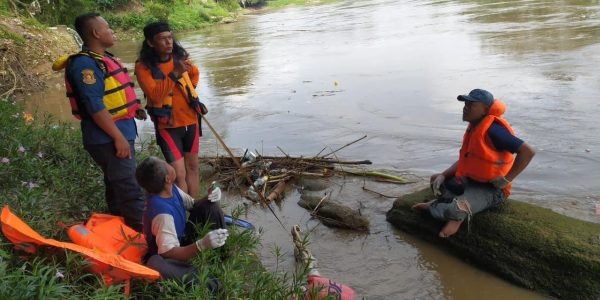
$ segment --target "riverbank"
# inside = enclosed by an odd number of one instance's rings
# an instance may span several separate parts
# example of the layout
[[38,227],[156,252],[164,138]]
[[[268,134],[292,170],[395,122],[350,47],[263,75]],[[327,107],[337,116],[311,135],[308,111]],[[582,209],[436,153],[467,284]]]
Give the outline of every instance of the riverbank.
[[74,40],[72,35],[68,33],[65,27],[47,27],[32,19],[25,19],[7,16],[0,16],[0,54],[1,58],[0,63],[0,99],[16,94],[21,95],[41,90],[46,87],[45,80],[55,74],[50,68],[53,60],[67,53],[72,53],[78,51],[77,45]]
[[[104,212],[105,207],[101,172],[81,146],[81,135],[79,129],[67,124],[57,124],[51,120],[40,120],[25,112],[19,103],[5,99],[0,102],[0,137],[4,142],[0,148],[0,198],[3,206],[8,205],[14,213],[45,237],[68,242],[64,225],[68,226],[87,220],[93,212]],[[0,247],[0,281],[3,287],[0,291],[0,299],[28,299],[36,297],[43,299],[88,299],[93,298],[114,299],[122,297],[124,286],[120,285],[107,287],[98,276],[91,276],[82,257],[69,252],[48,249],[32,256],[14,249],[13,244],[3,238]],[[225,289],[220,298],[244,299],[256,299],[268,294],[279,300],[301,295],[300,283],[306,280],[306,272],[301,271],[297,274],[273,273],[265,271],[255,253],[260,244],[259,236],[254,232],[231,227],[229,240],[222,251],[206,251],[192,261],[201,271],[201,283],[210,275],[221,279]],[[131,297],[149,299],[166,297],[204,299],[210,295],[204,284],[188,288],[170,280],[160,284],[137,281],[132,284]],[[138,161],[156,152],[153,148],[142,147],[136,154]],[[235,216],[242,211],[228,206],[227,211]],[[222,258],[222,253],[227,253],[227,258]]]

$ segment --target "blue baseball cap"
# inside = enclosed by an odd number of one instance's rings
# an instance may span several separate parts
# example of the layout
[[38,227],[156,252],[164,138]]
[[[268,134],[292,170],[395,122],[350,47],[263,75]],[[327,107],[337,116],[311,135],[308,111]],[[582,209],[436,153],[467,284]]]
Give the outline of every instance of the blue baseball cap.
[[467,95],[460,95],[456,98],[460,101],[482,102],[488,106],[491,106],[494,100],[494,99],[493,95],[489,92],[485,90],[481,89],[474,89]]

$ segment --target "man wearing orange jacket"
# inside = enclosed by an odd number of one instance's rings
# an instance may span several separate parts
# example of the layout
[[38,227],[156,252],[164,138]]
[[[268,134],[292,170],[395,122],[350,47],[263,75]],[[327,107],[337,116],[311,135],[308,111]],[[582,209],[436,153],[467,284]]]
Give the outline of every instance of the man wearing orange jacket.
[[202,110],[195,88],[199,80],[199,70],[191,61],[187,52],[175,39],[168,24],[163,22],[153,22],[144,28],[144,40],[135,69],[138,82],[147,99],[147,111],[155,125],[157,142],[167,162],[173,166],[176,172],[176,183],[185,192],[194,197],[198,197],[199,184],[198,161],[198,145],[201,132],[199,121],[200,114],[206,112]]
[[438,235],[445,238],[456,233],[465,219],[488,208],[495,207],[505,202],[510,194],[511,183],[527,166],[535,154],[534,148],[515,136],[511,127],[501,116],[505,110],[505,104],[494,97],[490,92],[480,89],[474,89],[467,95],[459,95],[457,99],[464,102],[463,115],[463,121],[470,122],[464,135],[458,161],[441,173],[432,175],[430,181],[433,192],[437,199],[424,203],[420,203],[413,206],[415,210],[428,211],[435,219],[447,222]]

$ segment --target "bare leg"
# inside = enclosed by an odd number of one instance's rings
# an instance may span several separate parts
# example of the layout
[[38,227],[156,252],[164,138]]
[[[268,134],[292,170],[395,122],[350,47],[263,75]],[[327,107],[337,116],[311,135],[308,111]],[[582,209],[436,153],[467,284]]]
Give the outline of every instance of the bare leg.
[[442,238],[447,238],[453,235],[458,231],[460,227],[463,222],[463,220],[458,221],[456,220],[452,220],[447,222],[438,235]]
[[411,207],[413,210],[422,211],[429,209],[431,205],[435,200],[436,199],[426,202],[418,203],[414,205]]
[[[446,224],[442,229],[439,234],[439,236],[443,238],[447,238],[455,234],[459,229],[464,220],[451,220],[446,223]],[[465,199],[461,199],[456,201],[458,209],[470,215],[471,215],[471,210],[469,202]]]
[[185,167],[185,180],[187,184],[188,190],[188,194],[194,198],[198,197],[199,187],[199,182],[198,159],[198,153],[184,153]]
[[179,160],[172,162],[171,165],[175,169],[176,175],[176,185],[184,192],[189,194],[188,191],[188,186],[185,179],[186,179],[186,169],[184,163],[184,159],[179,159]]

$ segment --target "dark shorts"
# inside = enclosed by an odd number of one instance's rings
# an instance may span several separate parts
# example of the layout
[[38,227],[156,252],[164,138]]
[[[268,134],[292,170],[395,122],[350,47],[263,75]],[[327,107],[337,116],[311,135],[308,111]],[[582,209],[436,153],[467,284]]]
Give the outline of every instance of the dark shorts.
[[156,136],[157,142],[166,160],[169,164],[182,158],[185,153],[193,153],[197,154],[199,150],[199,128],[197,122],[196,124],[174,128],[156,129]]

